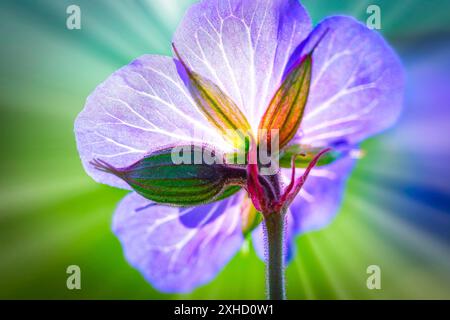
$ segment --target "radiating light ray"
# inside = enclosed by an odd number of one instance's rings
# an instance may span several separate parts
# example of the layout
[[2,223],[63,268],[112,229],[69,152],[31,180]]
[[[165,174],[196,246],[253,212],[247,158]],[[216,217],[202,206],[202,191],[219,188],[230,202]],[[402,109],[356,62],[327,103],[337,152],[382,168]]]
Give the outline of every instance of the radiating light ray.
[[[20,208],[23,214],[32,214],[35,207],[47,205],[53,203],[57,199],[68,194],[72,196],[80,195],[88,191],[98,190],[98,186],[83,178],[75,178],[61,181],[52,181],[48,183],[41,183],[37,181],[30,183],[24,183],[20,185],[12,185],[4,186],[0,185],[0,220],[9,215],[19,208]],[[53,198],[46,198],[47,194],[52,194]]]
[[332,267],[342,269],[341,274],[347,276],[341,280],[345,283],[345,291],[351,294],[348,298],[356,299],[357,297],[355,290],[348,284],[359,284],[354,287],[365,289],[365,270],[359,267],[364,264],[361,262],[364,260],[361,255],[356,255],[351,246],[351,242],[345,241],[343,237],[352,231],[341,228],[336,228],[336,232],[339,236],[330,233],[324,232],[323,237],[327,249],[326,251],[335,263]]
[[[34,265],[45,264],[47,260],[39,258],[45,255],[48,259],[50,255],[57,255],[59,250],[67,246],[67,243],[72,241],[81,234],[85,233],[91,228],[93,228],[104,220],[109,214],[105,216],[105,208],[100,207],[91,214],[86,214],[82,217],[78,216],[66,216],[65,219],[58,218],[63,227],[56,228],[51,224],[39,225],[47,221],[43,221],[26,227],[26,234],[21,237],[20,242],[16,242],[14,246],[2,244],[0,258],[0,273],[12,272],[19,262],[22,268],[28,265]],[[64,215],[64,211],[59,214]],[[46,248],[45,252],[41,248]],[[71,209],[76,211],[76,208]]]
[[330,259],[324,252],[323,248],[317,243],[311,239],[309,243],[314,253],[316,258],[319,263],[330,286],[330,290],[332,290],[338,299],[346,299],[349,297],[347,292],[345,292],[344,286],[341,281],[337,275],[335,270],[332,266]]
[[158,1],[144,0],[144,4],[148,6],[150,12],[160,12],[160,13],[164,12],[163,17],[164,15],[164,20],[161,22],[166,29],[172,29],[173,26],[178,24],[186,9],[193,1],[162,0]]
[[138,1],[139,5],[143,8],[143,12],[147,18],[152,20],[155,27],[157,27],[164,39],[172,38],[174,30],[175,32],[176,27],[181,20],[184,14],[184,10],[183,7],[188,7],[189,3],[179,4],[175,7],[171,8],[168,15],[167,11],[161,10],[161,6],[166,7],[170,1],[156,1],[142,0]]
[[[417,228],[412,222],[415,219],[405,220],[397,218],[394,212],[387,211],[381,207],[378,207],[372,204],[363,213],[371,224],[381,225],[382,229],[383,230],[397,241],[409,247],[413,248],[416,253],[427,257],[427,261],[438,264],[442,263],[447,267],[449,267],[450,259],[450,252],[449,247],[421,229]],[[418,205],[415,202],[404,198],[404,202],[405,207],[414,207]],[[363,188],[367,187],[374,192],[376,191],[369,186],[364,186],[362,185],[359,187]],[[399,199],[395,199],[395,201],[402,201],[400,198]],[[354,199],[355,203],[359,202]],[[439,219],[435,222],[439,223]]]
[[[379,194],[384,197],[382,198],[396,201],[391,210],[399,216],[408,219],[412,223],[416,224],[426,222],[426,225],[421,225],[422,228],[429,224],[442,225],[450,226],[450,219],[448,213],[450,203],[448,200],[448,192],[438,189],[433,186],[421,186],[416,184],[406,185],[400,185],[389,179],[386,184],[380,184],[378,188],[372,188],[371,192],[374,194]],[[410,210],[406,213],[396,211],[403,205]],[[382,189],[387,190],[383,195]]]
[[[444,263],[450,268],[450,247],[439,242],[431,235],[416,227],[409,222],[398,220],[394,214],[387,214],[385,208],[382,207],[376,208],[374,203],[372,206],[366,208],[366,212],[363,212],[367,218],[380,225],[382,229],[387,231],[398,240],[406,243],[420,253],[425,255],[437,263]],[[409,199],[399,196],[392,200],[393,193],[384,193],[382,189],[374,187],[374,186],[363,182],[357,183],[362,190],[367,190],[373,195],[377,195],[377,198],[381,200],[379,203],[383,203],[383,199],[389,198],[390,201],[394,200],[398,203],[404,203],[404,207],[414,207],[421,204],[417,200]],[[444,213],[440,218],[448,218],[448,214]],[[427,212],[432,208],[428,208],[423,211]]]
[[[80,32],[78,37],[73,37],[73,34],[70,34],[65,26],[65,20],[63,19],[62,12],[55,12],[51,10],[47,10],[46,7],[32,1],[14,2],[14,13],[19,13],[24,19],[28,19],[28,24],[39,24],[40,28],[45,30],[45,33],[55,37],[59,35],[67,35],[62,42],[66,42],[68,39],[73,40],[75,44],[91,50],[105,59],[109,59],[119,65],[128,62],[129,58],[120,51],[114,49],[114,46],[103,40],[101,36],[98,36],[94,33],[78,31]],[[65,7],[61,7],[62,10]]]
[[[144,53],[169,54],[172,35],[186,8],[193,1],[159,0],[117,2],[77,0],[82,9],[83,30],[70,32],[65,26],[65,1],[6,1],[1,6],[2,34],[0,84],[1,110],[0,125],[3,168],[0,193],[0,297],[49,298],[264,298],[264,266],[251,249],[247,256],[238,254],[214,281],[187,295],[160,294],[146,283],[138,272],[126,264],[121,247],[110,231],[110,221],[116,204],[123,192],[97,186],[85,175],[77,157],[73,135],[73,119],[83,106],[86,97],[96,85],[118,68]],[[449,225],[448,210],[448,141],[437,134],[442,132],[448,117],[433,105],[422,107],[434,91],[426,91],[417,106],[417,94],[422,92],[420,67],[427,69],[433,63],[440,67],[448,54],[442,50],[443,57],[425,55],[447,39],[441,38],[450,28],[445,16],[449,8],[448,1],[438,1],[440,10],[432,12],[427,2],[411,0],[407,6],[400,2],[378,1],[382,10],[382,31],[391,43],[409,48],[401,53],[410,77],[415,77],[414,85],[409,90],[407,111],[413,121],[407,125],[401,120],[394,132],[376,138],[363,146],[369,152],[356,169],[350,181],[341,212],[328,228],[301,236],[298,240],[296,259],[288,269],[288,298],[449,298],[449,239],[445,229]],[[354,14],[363,22],[368,1],[305,1],[316,23],[332,12]],[[364,272],[365,263],[381,264],[383,274],[381,291],[360,290],[362,276],[351,276],[346,273]],[[65,289],[67,264],[81,264],[84,289],[77,293]],[[413,193],[408,188],[419,186],[427,192]],[[422,40],[433,36],[434,42],[424,45]],[[428,110],[419,116],[418,110]]]
[[[403,166],[398,166],[391,164],[382,165],[378,160],[379,165],[372,165],[377,162],[376,160],[367,165],[362,165],[358,167],[359,171],[361,175],[375,182],[376,181],[381,182],[384,178],[386,185],[388,181],[394,181],[398,184],[404,185],[413,184],[411,185],[418,184],[425,185],[431,188],[438,188],[445,190],[448,185],[448,177],[444,174],[440,175],[437,173],[442,172],[440,168],[445,164],[438,163],[437,166],[432,168],[433,172],[429,172],[436,174],[436,179],[430,180],[424,180],[423,176],[426,169],[420,166],[410,166],[410,164],[406,164]],[[414,154],[410,156],[414,159]]]
[[373,4],[372,1],[366,0],[362,0],[364,1],[358,1],[358,3],[356,4],[350,2],[346,3],[348,4],[348,11],[350,16],[359,17],[364,16],[362,17],[366,17],[367,13],[366,11],[369,6],[369,5]]
[[[367,236],[369,233],[371,238],[375,236],[373,231],[366,226],[356,221],[347,222],[347,220],[341,220],[338,229],[339,239],[342,239],[342,245],[344,245],[346,254],[341,254],[341,258],[352,274],[353,280],[348,282],[349,286],[349,290],[352,294],[352,299],[357,299],[362,295],[363,295],[370,299],[376,299],[381,297],[376,290],[369,290],[366,284],[368,275],[367,272],[367,267],[375,263],[372,252],[374,247],[372,242],[367,241]],[[353,230],[359,228],[365,236],[362,240]],[[328,235],[329,241],[332,241],[336,238],[336,234],[332,237]],[[372,244],[371,246],[366,244],[366,242]]]
[[[384,236],[378,238],[376,241],[366,237],[374,233],[363,231],[360,233],[364,236],[367,243],[378,243],[372,248],[375,259],[374,264],[380,264],[382,268],[384,288],[390,287],[388,298],[393,298],[395,293],[413,298],[418,298],[422,297],[420,286],[414,286],[416,280],[419,281],[425,277],[429,283],[435,282],[434,276],[430,274],[426,275],[430,269],[434,269],[434,265],[439,262],[438,256],[434,253],[430,254],[425,251],[430,250],[435,250],[429,245],[422,244],[421,237],[418,237],[416,232],[412,232],[408,225],[391,218],[391,215],[384,213],[382,209],[378,209],[372,204],[368,204],[363,198],[351,196],[351,201],[357,211],[363,214],[368,221],[367,226],[371,226],[378,229],[377,224],[382,224]],[[414,278],[410,278],[408,275],[416,266],[408,256],[408,254],[401,249],[406,246],[412,248],[417,251],[416,256],[426,261],[426,271],[423,266],[414,273]],[[442,272],[438,267],[435,271],[442,277]],[[393,268],[402,272],[393,273]],[[383,261],[381,264],[377,261]]]
[[[156,52],[161,53],[171,47],[166,42],[167,36],[170,36],[169,32],[163,29],[159,20],[160,12],[156,11],[150,12],[143,12],[138,5],[139,1],[129,3],[123,2],[115,2],[111,3],[112,8],[116,11],[118,15],[125,25],[129,25],[131,29],[130,32],[136,34],[138,39],[138,44],[137,49],[142,51],[142,48],[148,48],[146,52],[142,52],[149,54]],[[135,14],[129,14],[129,12],[133,12]]]
[[410,6],[415,4],[410,4],[409,6],[405,7],[404,3],[398,2],[394,2],[394,4],[393,5],[389,7],[389,11],[384,8],[382,10],[382,28],[384,29],[388,29],[392,28],[393,24],[397,22],[400,17],[405,16],[405,10],[408,10]]
[[[310,299],[312,300],[316,299],[316,297],[307,268],[305,268],[300,259],[296,259],[293,263],[298,274],[299,280],[299,285],[304,292],[306,299]],[[288,283],[289,285],[289,280]]]
[[[352,195],[347,198],[354,212],[358,212],[359,218],[343,222],[345,233],[349,237],[346,243],[352,250],[352,257],[357,256],[361,262],[359,273],[361,277],[358,281],[359,288],[363,292],[358,292],[357,296],[363,294],[368,297],[375,299],[391,299],[399,296],[412,297],[407,284],[402,283],[397,270],[402,270],[407,263],[408,259],[408,255],[403,255],[401,250],[394,246],[392,242],[387,235],[380,232],[376,227],[368,222],[363,213],[370,211],[371,205],[362,198]],[[381,290],[369,290],[366,286],[366,282],[370,274],[365,273],[369,265],[375,265],[381,267]]]

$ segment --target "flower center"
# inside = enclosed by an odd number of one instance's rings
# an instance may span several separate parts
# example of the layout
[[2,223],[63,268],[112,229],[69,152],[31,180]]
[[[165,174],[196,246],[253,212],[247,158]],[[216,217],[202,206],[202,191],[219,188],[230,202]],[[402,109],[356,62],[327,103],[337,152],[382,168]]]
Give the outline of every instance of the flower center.
[[302,175],[296,179],[296,158],[303,154],[294,154],[291,159],[291,180],[288,186],[281,192],[280,177],[280,172],[270,176],[264,176],[259,173],[260,167],[257,160],[257,153],[255,143],[252,142],[248,154],[247,176],[246,189],[255,208],[266,217],[271,214],[281,212],[287,209],[296,196],[300,191],[307,179],[311,171],[316,165],[320,158],[325,154],[331,150],[331,148],[326,148],[317,153],[309,163]]

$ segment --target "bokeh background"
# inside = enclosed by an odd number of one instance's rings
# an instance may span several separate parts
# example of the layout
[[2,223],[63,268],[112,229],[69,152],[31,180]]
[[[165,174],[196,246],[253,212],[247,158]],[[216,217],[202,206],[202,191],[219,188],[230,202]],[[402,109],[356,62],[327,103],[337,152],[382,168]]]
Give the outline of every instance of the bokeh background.
[[[127,192],[94,183],[83,171],[75,146],[73,123],[88,94],[111,73],[140,55],[149,53],[170,55],[171,36],[191,0],[52,0],[1,0],[0,8],[0,298],[91,299],[219,298],[246,299],[264,298],[264,266],[251,247],[240,252],[213,282],[187,295],[168,295],[157,292],[124,259],[121,247],[109,229],[116,204]],[[350,180],[340,213],[330,226],[320,231],[308,233],[298,238],[296,259],[287,267],[287,289],[289,299],[450,299],[450,1],[444,0],[303,0],[315,23],[330,14],[349,14],[365,22],[368,4],[379,4],[382,15],[382,32],[400,54],[407,73],[406,101],[403,115],[396,127],[364,143],[367,156],[359,162]],[[72,264],[80,265],[82,290],[69,291],[66,287],[66,267]],[[66,29],[66,7],[74,3],[81,7],[82,30]],[[373,264],[380,265],[382,273],[382,290],[368,290],[366,268]]]

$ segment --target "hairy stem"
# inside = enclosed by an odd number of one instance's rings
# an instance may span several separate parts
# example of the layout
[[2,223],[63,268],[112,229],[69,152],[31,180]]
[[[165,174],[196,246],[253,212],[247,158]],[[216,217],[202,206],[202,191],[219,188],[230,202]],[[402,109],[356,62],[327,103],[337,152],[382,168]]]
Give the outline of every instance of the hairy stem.
[[266,264],[267,288],[268,299],[273,300],[285,300],[284,267],[284,229],[285,211],[282,212],[275,212],[270,214],[265,217],[265,223],[267,239],[266,244],[267,260]]

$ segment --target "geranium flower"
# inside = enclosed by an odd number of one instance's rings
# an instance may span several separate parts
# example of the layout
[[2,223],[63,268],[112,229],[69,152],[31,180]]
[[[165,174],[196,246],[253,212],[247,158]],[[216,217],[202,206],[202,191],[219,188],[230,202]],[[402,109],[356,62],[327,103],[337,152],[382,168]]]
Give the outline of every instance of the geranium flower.
[[[173,38],[174,58],[146,54],[114,73],[89,96],[85,107],[76,120],[75,127],[78,148],[85,170],[98,182],[121,188],[134,190],[121,201],[114,216],[113,229],[123,246],[127,260],[156,288],[165,292],[187,292],[212,280],[243,244],[245,237],[251,235],[256,251],[264,258],[263,226],[259,212],[264,216],[269,244],[269,293],[276,298],[283,295],[282,263],[292,258],[294,237],[302,233],[323,227],[331,221],[339,206],[346,181],[354,162],[354,152],[361,141],[391,126],[398,117],[402,105],[403,77],[401,64],[393,51],[380,35],[350,17],[338,16],[326,18],[313,29],[308,14],[299,2],[294,0],[205,0],[190,7]],[[281,169],[264,177],[257,152],[262,140],[258,130],[276,130]],[[206,152],[222,163],[173,163],[173,148],[184,150],[192,145],[189,161]],[[229,158],[241,155],[244,149],[244,164],[234,164]]]

